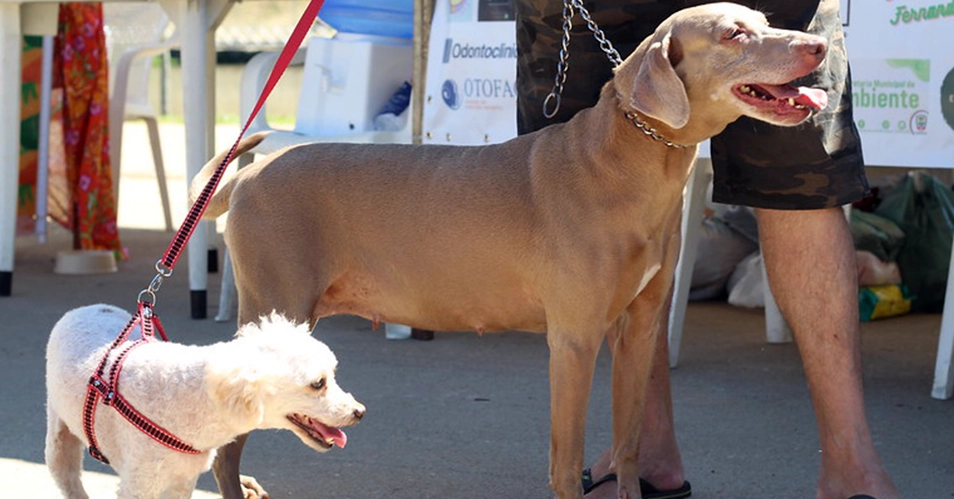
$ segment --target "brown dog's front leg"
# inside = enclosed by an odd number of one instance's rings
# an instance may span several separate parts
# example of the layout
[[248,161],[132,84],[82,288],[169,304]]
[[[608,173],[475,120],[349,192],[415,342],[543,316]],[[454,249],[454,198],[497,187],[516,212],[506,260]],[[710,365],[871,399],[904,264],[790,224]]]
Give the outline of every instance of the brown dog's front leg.
[[581,474],[583,462],[585,419],[593,377],[595,360],[603,334],[587,337],[566,338],[582,334],[560,330],[552,330],[547,334],[550,349],[551,426],[550,471],[550,485],[558,499],[577,499],[582,497]]
[[[672,295],[672,278],[667,266],[666,272],[660,272],[628,307],[609,336],[612,355],[612,413],[613,435],[612,468],[617,475],[618,498],[639,497],[639,477],[638,460],[640,449],[640,437],[647,408],[646,406],[651,383],[663,382],[651,379],[657,362],[663,363],[658,368],[668,369],[667,361],[666,334]],[[665,390],[669,390],[668,379],[664,384]],[[653,403],[663,403],[660,399]],[[667,409],[671,412],[671,402]]]
[[213,465],[213,473],[223,499],[267,499],[268,495],[260,485],[251,477],[240,477],[239,473],[241,456],[248,434],[243,434],[230,443],[218,449]]

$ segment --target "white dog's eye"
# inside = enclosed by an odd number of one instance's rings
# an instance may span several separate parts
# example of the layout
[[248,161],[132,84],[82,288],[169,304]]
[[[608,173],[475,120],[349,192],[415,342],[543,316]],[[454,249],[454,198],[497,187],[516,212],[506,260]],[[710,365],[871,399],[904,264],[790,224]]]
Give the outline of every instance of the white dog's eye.
[[311,383],[310,387],[315,390],[320,390],[324,389],[326,385],[326,381],[325,378],[323,378],[319,380],[312,383]]

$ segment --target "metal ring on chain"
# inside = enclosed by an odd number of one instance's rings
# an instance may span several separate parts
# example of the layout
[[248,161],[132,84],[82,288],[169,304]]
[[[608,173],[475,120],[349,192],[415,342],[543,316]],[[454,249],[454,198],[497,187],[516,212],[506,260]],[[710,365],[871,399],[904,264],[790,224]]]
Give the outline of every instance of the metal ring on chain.
[[[583,0],[564,0],[562,13],[563,19],[563,34],[557,67],[557,72],[554,78],[554,86],[543,102],[543,114],[548,119],[552,119],[557,113],[560,107],[562,93],[568,68],[569,46],[574,8],[578,9],[589,30],[593,33],[601,48],[615,68],[621,64],[622,60],[618,52],[599,27],[583,4]],[[552,111],[548,109],[550,102],[554,103]]]
[[155,263],[155,268],[159,274],[166,278],[171,277],[173,273],[173,269],[164,264],[163,260],[161,259]]
[[[152,291],[148,289],[143,289],[139,294],[137,298],[137,302],[140,303],[154,305],[156,302],[156,294]],[[144,299],[148,296],[148,300]]]
[[[544,101],[543,106],[543,115],[548,119],[552,119],[557,113],[560,107],[561,101],[561,95],[555,91],[551,91],[547,96]],[[549,105],[552,101],[553,104],[552,111],[548,109]]]

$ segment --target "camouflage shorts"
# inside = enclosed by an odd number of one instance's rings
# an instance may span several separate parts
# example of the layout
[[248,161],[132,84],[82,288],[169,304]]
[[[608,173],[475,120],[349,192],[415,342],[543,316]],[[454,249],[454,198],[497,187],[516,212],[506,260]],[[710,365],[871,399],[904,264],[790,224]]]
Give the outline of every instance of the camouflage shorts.
[[[859,136],[852,119],[850,78],[837,0],[736,0],[766,12],[773,26],[807,31],[825,37],[830,41],[828,57],[816,72],[802,79],[798,84],[828,89],[829,107],[798,127],[778,127],[744,117],[732,124],[711,140],[714,175],[713,199],[717,202],[775,209],[816,209],[841,205],[861,199],[868,191]],[[596,103],[601,86],[611,78],[611,63],[579,16],[575,17],[569,51],[568,72],[559,111],[553,119],[543,117],[543,102],[553,88],[562,35],[562,2],[558,0],[516,0],[518,61],[517,76],[518,100],[518,132],[527,133],[553,123],[565,121],[580,110]],[[707,2],[698,0],[589,0],[584,3],[594,19],[622,56],[628,55],[664,19],[680,8]]]

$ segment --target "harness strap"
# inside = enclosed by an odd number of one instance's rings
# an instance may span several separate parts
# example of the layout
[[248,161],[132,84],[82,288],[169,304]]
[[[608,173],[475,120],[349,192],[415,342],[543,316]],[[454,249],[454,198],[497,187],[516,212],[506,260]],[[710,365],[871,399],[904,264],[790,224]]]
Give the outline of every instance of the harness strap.
[[[133,407],[119,392],[120,376],[124,362],[133,349],[154,340],[155,331],[159,332],[164,341],[166,337],[157,316],[152,313],[151,305],[140,303],[139,311],[130,321],[107,351],[88,383],[86,397],[84,401],[83,418],[84,432],[88,442],[90,455],[96,459],[108,464],[108,460],[99,448],[95,433],[95,412],[99,401],[108,406],[112,407],[130,423],[157,442],[173,450],[189,454],[197,454],[201,452],[151,420]],[[114,351],[127,340],[129,335],[137,324],[140,328],[141,338],[122,347],[109,367],[108,376],[104,376],[110,355]]]

